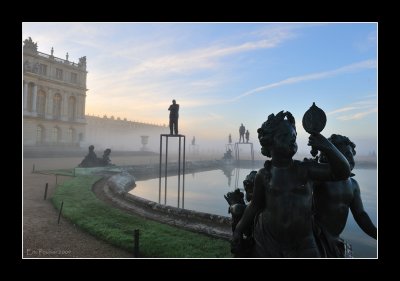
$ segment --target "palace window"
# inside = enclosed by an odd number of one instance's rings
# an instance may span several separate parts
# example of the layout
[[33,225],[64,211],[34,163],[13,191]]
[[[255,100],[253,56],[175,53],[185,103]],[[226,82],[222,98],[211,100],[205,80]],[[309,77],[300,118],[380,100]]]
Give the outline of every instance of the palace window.
[[74,143],[75,137],[75,132],[73,128],[69,128],[68,131],[68,138],[67,138],[70,143]]
[[75,83],[76,85],[77,81],[77,73],[71,73],[71,83]]
[[63,78],[63,70],[61,69],[56,68],[56,79],[62,80]]
[[40,125],[37,126],[36,135],[36,143],[39,144],[43,143],[44,141],[44,128]]
[[59,94],[55,94],[53,100],[53,115],[54,119],[60,119],[61,115],[61,95]]
[[33,108],[33,89],[34,85],[33,83],[29,83],[28,85],[27,100],[27,111],[32,112]]
[[43,117],[45,116],[45,109],[46,99],[46,95],[44,91],[39,91],[37,98],[37,112],[38,116]]
[[71,96],[69,99],[68,104],[68,119],[71,121],[75,120],[76,112],[76,101],[75,97]]
[[61,131],[58,127],[54,127],[53,129],[52,142],[55,143],[59,143],[61,139]]
[[39,74],[46,76],[47,74],[47,65],[43,64],[40,64],[39,67]]

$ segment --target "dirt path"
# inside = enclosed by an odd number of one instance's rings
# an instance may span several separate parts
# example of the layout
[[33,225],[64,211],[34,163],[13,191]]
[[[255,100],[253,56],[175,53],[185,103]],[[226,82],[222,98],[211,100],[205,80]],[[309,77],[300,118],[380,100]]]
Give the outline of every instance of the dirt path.
[[[22,256],[25,258],[133,258],[133,254],[110,245],[84,232],[71,223],[62,218],[59,225],[57,224],[58,212],[53,206],[49,199],[55,191],[55,176],[44,175],[31,173],[33,164],[37,170],[42,169],[70,168],[79,163],[80,159],[72,158],[67,158],[63,159],[24,159],[23,186],[23,251]],[[49,183],[49,185],[46,202],[44,198],[45,183]],[[58,181],[61,182],[69,177],[58,177]]]

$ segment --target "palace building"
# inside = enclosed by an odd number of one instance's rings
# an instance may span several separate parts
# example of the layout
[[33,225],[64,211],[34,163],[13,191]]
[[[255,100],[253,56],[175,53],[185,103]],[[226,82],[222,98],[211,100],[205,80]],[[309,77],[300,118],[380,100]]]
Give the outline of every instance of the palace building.
[[50,54],[46,54],[38,51],[36,42],[35,44],[30,37],[24,41],[23,52],[23,135],[24,147],[35,146],[44,146],[77,147],[85,138],[85,129],[86,123],[85,116],[86,82],[87,71],[86,70],[86,57],[81,57],[78,63],[69,62],[67,52],[66,59],[63,59],[53,56],[53,47]]
[[[85,116],[86,84],[87,73],[85,56],[80,58],[78,63],[68,61],[68,52],[64,60],[53,55],[53,47],[50,54],[39,52],[37,44],[30,37],[24,41],[23,50],[23,145],[25,151],[50,151],[85,149],[91,144],[95,145],[97,149],[109,148],[116,150],[141,150],[145,149],[158,150],[159,135],[168,132],[167,126],[127,120],[112,116],[108,117]],[[145,146],[142,141],[143,137],[147,140]]]

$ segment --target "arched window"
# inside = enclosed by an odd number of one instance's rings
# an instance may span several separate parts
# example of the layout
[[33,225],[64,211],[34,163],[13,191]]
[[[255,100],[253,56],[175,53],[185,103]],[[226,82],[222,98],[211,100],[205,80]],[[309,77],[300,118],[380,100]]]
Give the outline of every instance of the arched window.
[[59,143],[61,139],[61,132],[60,128],[56,127],[53,128],[52,141],[54,143]]
[[71,96],[69,99],[68,104],[68,119],[71,121],[75,120],[76,110],[76,101],[75,97]]
[[34,82],[33,84],[32,82],[28,84],[27,101],[27,111],[32,112],[33,108],[33,94]]
[[68,142],[73,143],[71,144],[75,143],[75,130],[73,128],[69,128],[68,131],[68,136],[67,138]]
[[43,126],[39,125],[38,124],[36,131],[36,142],[37,144],[41,144],[44,143],[45,137],[45,130]]
[[44,91],[40,90],[37,97],[37,112],[38,116],[43,117],[45,116],[45,111],[46,97],[46,93]]
[[54,95],[53,100],[53,115],[54,119],[60,119],[61,117],[61,95],[57,93],[57,94]]

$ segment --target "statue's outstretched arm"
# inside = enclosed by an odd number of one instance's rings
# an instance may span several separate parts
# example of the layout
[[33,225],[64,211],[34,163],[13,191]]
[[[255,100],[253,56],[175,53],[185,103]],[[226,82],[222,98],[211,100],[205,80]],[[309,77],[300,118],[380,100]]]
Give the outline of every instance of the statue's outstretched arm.
[[354,190],[353,192],[354,196],[353,200],[350,206],[351,211],[355,220],[359,226],[366,234],[375,239],[377,239],[377,229],[375,225],[374,225],[366,211],[364,209],[363,204],[361,199],[360,190],[359,186],[356,180],[352,179],[351,179]]
[[317,149],[323,152],[326,156],[328,160],[328,164],[317,163],[313,161],[304,163],[308,168],[308,174],[312,180],[332,181],[333,180],[345,180],[350,176],[351,172],[350,166],[347,160],[343,155],[330,141],[320,134],[310,135],[308,145],[312,146]]

